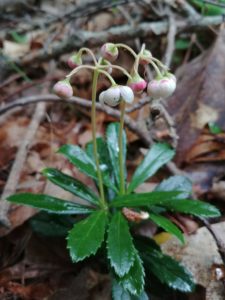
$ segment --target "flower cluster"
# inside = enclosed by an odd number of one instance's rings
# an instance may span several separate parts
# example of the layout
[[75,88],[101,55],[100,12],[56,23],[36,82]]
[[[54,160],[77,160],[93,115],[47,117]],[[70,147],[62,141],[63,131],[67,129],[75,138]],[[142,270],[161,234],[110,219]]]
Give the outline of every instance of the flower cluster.
[[[168,72],[167,67],[162,64],[158,59],[154,58],[149,50],[145,49],[145,44],[137,55],[131,48],[123,44],[105,43],[100,49],[101,56],[98,62],[90,49],[83,48],[68,59],[68,66],[74,70],[67,76],[66,80],[60,81],[56,83],[53,89],[54,91],[59,97],[67,99],[73,96],[73,90],[69,81],[70,77],[82,68],[88,68],[94,70],[98,70],[98,72],[106,75],[111,82],[112,86],[99,94],[99,100],[101,104],[106,104],[113,107],[118,105],[122,100],[129,104],[133,102],[135,93],[139,94],[146,90],[147,94],[154,99],[166,98],[172,95],[176,88],[176,77],[172,74]],[[112,64],[118,58],[120,46],[131,52],[134,57],[134,64],[132,68],[129,72],[120,66]],[[157,77],[148,82],[140,76],[138,69],[139,65],[145,66],[149,64],[156,70]],[[128,78],[126,86],[117,85],[111,75],[110,75],[114,67],[122,71]],[[94,66],[82,65],[82,54],[85,51],[92,55]]]

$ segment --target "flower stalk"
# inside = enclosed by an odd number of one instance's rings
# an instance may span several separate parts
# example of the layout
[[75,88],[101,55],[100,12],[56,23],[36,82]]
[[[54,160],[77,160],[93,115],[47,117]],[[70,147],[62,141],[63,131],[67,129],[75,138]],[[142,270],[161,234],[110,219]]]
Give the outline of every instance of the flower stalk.
[[123,132],[124,124],[125,110],[125,106],[126,104],[124,100],[122,100],[120,106],[120,110],[121,114],[120,119],[119,136],[118,138],[119,152],[119,158],[120,176],[120,193],[121,195],[125,194],[125,182],[124,165],[123,150],[124,145],[123,144]]
[[102,207],[102,208],[106,208],[106,203],[105,199],[103,183],[101,169],[100,171],[100,166],[98,152],[97,146],[96,131],[96,103],[97,87],[97,83],[99,75],[99,71],[96,69],[95,68],[93,76],[92,89],[92,99],[91,118],[92,131],[93,149],[93,153],[95,161],[97,173],[99,187],[100,199],[100,203]]

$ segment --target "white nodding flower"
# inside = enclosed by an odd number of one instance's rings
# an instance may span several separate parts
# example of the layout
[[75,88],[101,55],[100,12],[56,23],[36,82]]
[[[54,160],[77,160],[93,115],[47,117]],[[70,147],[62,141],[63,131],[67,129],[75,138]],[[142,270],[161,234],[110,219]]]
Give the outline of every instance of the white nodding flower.
[[120,86],[120,91],[121,97],[126,103],[131,104],[134,100],[134,95],[133,91],[130,87],[126,86]]
[[118,105],[120,101],[120,90],[118,86],[113,86],[115,87],[111,87],[105,91],[102,92],[99,97],[99,100],[101,104],[106,104],[113,107]]
[[176,78],[173,74],[169,74],[160,79],[155,79],[149,82],[148,84],[147,91],[148,95],[154,98],[154,99],[165,98],[166,98],[172,95],[176,88]]
[[100,93],[99,97],[99,101],[102,105],[106,104],[113,107],[117,106],[120,102],[122,100],[123,100],[127,103],[132,103],[134,99],[134,95],[132,90],[130,87],[126,86],[121,86],[117,85],[119,86],[113,86],[108,89],[107,90]]

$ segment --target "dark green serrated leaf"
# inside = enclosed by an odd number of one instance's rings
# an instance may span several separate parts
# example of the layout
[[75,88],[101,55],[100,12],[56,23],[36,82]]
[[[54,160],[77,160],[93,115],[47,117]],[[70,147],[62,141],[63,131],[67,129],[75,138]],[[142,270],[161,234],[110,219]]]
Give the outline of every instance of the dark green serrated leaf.
[[73,262],[78,262],[91,255],[96,253],[98,249],[101,245],[104,239],[105,230],[107,222],[107,216],[106,212],[102,210],[103,211],[97,211],[93,213],[88,217],[78,223],[76,223],[68,235],[67,242],[67,248],[69,249],[71,258],[72,258]]
[[187,177],[179,175],[175,175],[177,176],[172,176],[165,180],[164,180],[159,184],[157,186],[154,191],[179,191],[184,192],[179,194],[179,199],[186,199],[192,192],[192,184],[190,180]]
[[113,281],[112,292],[113,300],[147,300],[149,299],[146,293],[144,292],[141,293],[140,296],[131,295],[128,291],[127,291],[119,284],[117,280],[114,279]]
[[[98,152],[99,164],[102,174],[104,184],[115,192],[117,192],[117,188],[114,185],[115,179],[114,181],[113,174],[113,170],[112,165],[107,147],[107,146],[103,138],[99,137],[98,139],[97,137],[97,148]],[[86,147],[86,151],[89,157],[94,161],[94,157],[93,142],[89,142]]]
[[[120,124],[118,123],[111,123],[107,128],[106,132],[107,144],[108,149],[111,160],[113,167],[114,174],[116,179],[117,185],[120,186],[120,173],[119,154],[119,141],[118,143],[119,136],[119,132]],[[124,130],[123,131],[123,147],[122,151],[123,155],[123,162],[124,174],[126,180],[126,172],[127,174],[126,167],[126,134]]]
[[[89,155],[79,147],[74,145],[70,145],[66,144],[68,145],[64,145],[57,151],[67,157],[68,160],[79,169],[83,173],[97,181],[98,181],[98,179],[95,162],[89,157]],[[117,190],[108,176],[108,174],[104,172],[104,167],[102,170],[102,175],[104,184],[114,190],[117,191]]]
[[144,269],[142,263],[142,261],[139,256],[137,252],[136,251],[133,264],[128,273],[123,276],[124,277],[119,278],[119,282],[121,286],[123,286],[124,289],[128,291],[133,295],[139,296],[143,291],[144,287],[144,278],[145,274]]
[[176,198],[180,193],[181,192],[174,191],[164,192],[158,191],[160,192],[156,191],[155,192],[145,193],[133,194],[117,196],[113,201],[110,206],[117,207],[139,207],[144,206],[159,205],[163,205],[164,201],[176,199]]
[[172,200],[165,200],[162,205],[168,209],[172,211],[176,211],[197,216],[206,217],[218,217],[221,215],[219,210],[214,206],[204,202],[197,200],[178,199],[174,199]]
[[66,144],[59,148],[58,153],[60,153],[62,154],[74,165],[82,172],[88,176],[93,178],[96,179],[97,179],[96,171],[96,167],[94,162],[80,147],[73,145]]
[[166,231],[174,235],[184,244],[184,238],[182,233],[178,227],[174,224],[167,218],[163,217],[163,216],[151,213],[150,214],[149,218],[155,223]]
[[47,168],[42,171],[42,172],[44,176],[48,178],[51,182],[57,185],[65,190],[70,192],[75,195],[93,204],[99,204],[99,200],[97,195],[90,189],[88,187],[78,180],[72,177],[67,175],[56,169],[52,168]]
[[51,196],[43,194],[22,193],[20,194],[13,195],[7,198],[8,201],[13,202],[19,204],[31,206],[38,209],[47,211],[51,213],[64,214],[87,214],[93,212],[93,208],[82,205],[76,204],[72,202],[67,201]]
[[153,175],[164,165],[172,159],[175,153],[175,151],[174,150],[170,148],[170,146],[164,143],[158,143],[153,145],[141,163],[137,168],[134,174],[128,187],[128,193],[129,193],[136,189],[140,184],[144,182]]
[[184,292],[191,292],[194,290],[195,286],[192,275],[188,270],[179,263],[170,257],[165,255],[161,252],[154,249],[149,249],[149,251],[142,253],[142,257],[146,268],[156,276],[161,282],[166,284],[170,287],[177,290]]
[[108,246],[108,257],[110,261],[111,265],[114,269],[117,275],[121,277],[128,273],[134,261],[135,248],[133,244],[131,235],[129,231],[128,223],[127,222],[121,213],[122,212],[118,212],[113,215],[110,223],[108,233],[107,248]]
[[[99,137],[98,137],[96,141],[97,143],[97,147],[99,160],[100,168],[101,170],[106,171],[110,174],[112,171],[112,166],[108,150],[106,143],[103,138]],[[93,146],[93,142],[89,142],[86,146],[86,152],[90,158],[94,161],[94,157],[93,152],[94,154]]]
[[204,202],[197,200],[178,199],[178,195],[183,192],[174,191],[174,192],[170,191],[166,192],[160,192],[154,191],[156,192],[134,194],[118,196],[115,198],[111,204],[111,206],[116,207],[137,207],[146,206],[148,207],[156,205],[161,206],[167,209],[167,210],[176,211],[188,214],[205,217],[216,217],[220,216],[219,210],[214,206]]

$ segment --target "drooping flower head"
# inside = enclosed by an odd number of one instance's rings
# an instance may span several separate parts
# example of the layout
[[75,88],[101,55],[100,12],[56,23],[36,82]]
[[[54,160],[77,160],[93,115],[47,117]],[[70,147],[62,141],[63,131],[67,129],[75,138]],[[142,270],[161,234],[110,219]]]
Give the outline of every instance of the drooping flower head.
[[143,91],[146,87],[147,85],[147,83],[136,71],[133,76],[128,81],[128,85],[133,91],[134,92],[136,93],[143,92]]
[[104,59],[105,59],[111,62],[115,61],[117,58],[119,53],[118,49],[115,44],[111,43],[105,43],[101,48],[101,53]]
[[134,99],[134,95],[132,90],[130,87],[126,86],[121,86],[117,85],[111,87],[105,91],[101,92],[99,96],[99,100],[102,105],[106,104],[113,107],[117,106],[120,102],[122,100],[123,100],[127,103],[132,103]]
[[82,65],[82,58],[80,54],[78,53],[73,54],[75,55],[70,56],[67,62],[69,67],[72,69],[73,69],[81,65]]
[[68,99],[72,97],[73,95],[73,89],[70,83],[67,79],[59,81],[53,86],[53,90],[55,94],[61,98],[66,99]]
[[154,99],[165,98],[166,98],[172,95],[176,88],[176,79],[174,75],[173,74],[169,74],[169,76],[164,76],[164,77],[160,79],[156,79],[152,80],[148,83],[147,91],[148,95],[154,98]]

